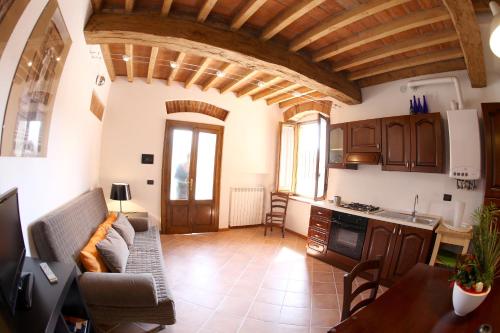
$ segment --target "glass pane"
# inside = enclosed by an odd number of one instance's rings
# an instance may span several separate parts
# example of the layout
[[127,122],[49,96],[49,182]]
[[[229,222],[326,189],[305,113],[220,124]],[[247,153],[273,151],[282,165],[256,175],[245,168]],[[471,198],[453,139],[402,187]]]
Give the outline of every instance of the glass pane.
[[281,138],[281,142],[279,178],[279,190],[291,192],[292,190],[293,164],[294,162],[294,139],[295,133],[294,126],[287,125],[283,125],[282,129]]
[[329,162],[332,163],[342,163],[343,161],[344,134],[342,128],[335,128],[330,131],[330,141]]
[[192,130],[187,130],[173,129],[172,147],[171,168],[170,200],[187,200],[189,196],[189,187],[190,157],[192,142]]
[[216,149],[217,135],[213,133],[200,132],[198,138],[196,169],[196,177],[195,200],[212,200],[213,198],[214,175],[215,161]]
[[326,140],[327,122],[324,118],[320,118],[320,127],[319,150],[319,164],[318,168],[317,193],[316,197],[321,197],[324,195],[325,185],[324,187],[325,182],[326,164]]
[[297,163],[297,174],[296,193],[303,196],[314,198],[315,194],[316,174],[316,166],[319,136],[318,129],[318,125],[318,122],[299,124],[298,152]]

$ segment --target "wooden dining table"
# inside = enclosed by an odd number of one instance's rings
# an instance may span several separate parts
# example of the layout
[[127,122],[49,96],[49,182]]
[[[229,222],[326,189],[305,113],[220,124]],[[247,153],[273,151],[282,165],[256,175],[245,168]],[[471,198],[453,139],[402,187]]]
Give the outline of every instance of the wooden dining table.
[[336,333],[380,333],[389,333],[393,332],[408,333],[477,333],[481,324],[488,324],[492,326],[494,332],[500,332],[500,280],[493,285],[491,292],[480,306],[468,315],[461,317],[454,315],[452,301],[452,289],[449,279],[453,273],[449,270],[422,264],[418,264],[375,301],[336,326],[329,331]]

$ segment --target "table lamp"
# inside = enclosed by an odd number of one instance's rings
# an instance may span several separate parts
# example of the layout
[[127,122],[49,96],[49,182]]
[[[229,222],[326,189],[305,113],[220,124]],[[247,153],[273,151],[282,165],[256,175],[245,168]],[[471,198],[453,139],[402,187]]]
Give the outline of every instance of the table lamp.
[[113,183],[112,186],[111,190],[110,199],[115,200],[119,200],[120,202],[120,212],[122,212],[122,201],[131,199],[131,194],[129,184],[123,183]]

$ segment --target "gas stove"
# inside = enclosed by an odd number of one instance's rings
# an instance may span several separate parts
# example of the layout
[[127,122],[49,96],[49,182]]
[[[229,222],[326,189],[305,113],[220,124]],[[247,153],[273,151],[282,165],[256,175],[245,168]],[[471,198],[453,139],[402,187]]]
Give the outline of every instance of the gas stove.
[[340,207],[353,210],[365,212],[375,212],[380,210],[380,207],[354,202],[350,202],[352,203],[342,203],[341,202]]

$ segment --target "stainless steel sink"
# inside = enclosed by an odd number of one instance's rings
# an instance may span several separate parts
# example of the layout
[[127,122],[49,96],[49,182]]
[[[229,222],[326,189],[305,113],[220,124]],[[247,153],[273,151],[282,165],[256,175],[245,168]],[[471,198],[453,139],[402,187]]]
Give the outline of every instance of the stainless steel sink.
[[396,219],[402,220],[406,222],[409,222],[422,224],[427,225],[433,226],[440,220],[437,218],[430,217],[424,216],[418,216],[420,215],[413,216],[410,214],[396,212],[383,210],[374,214],[379,216]]

